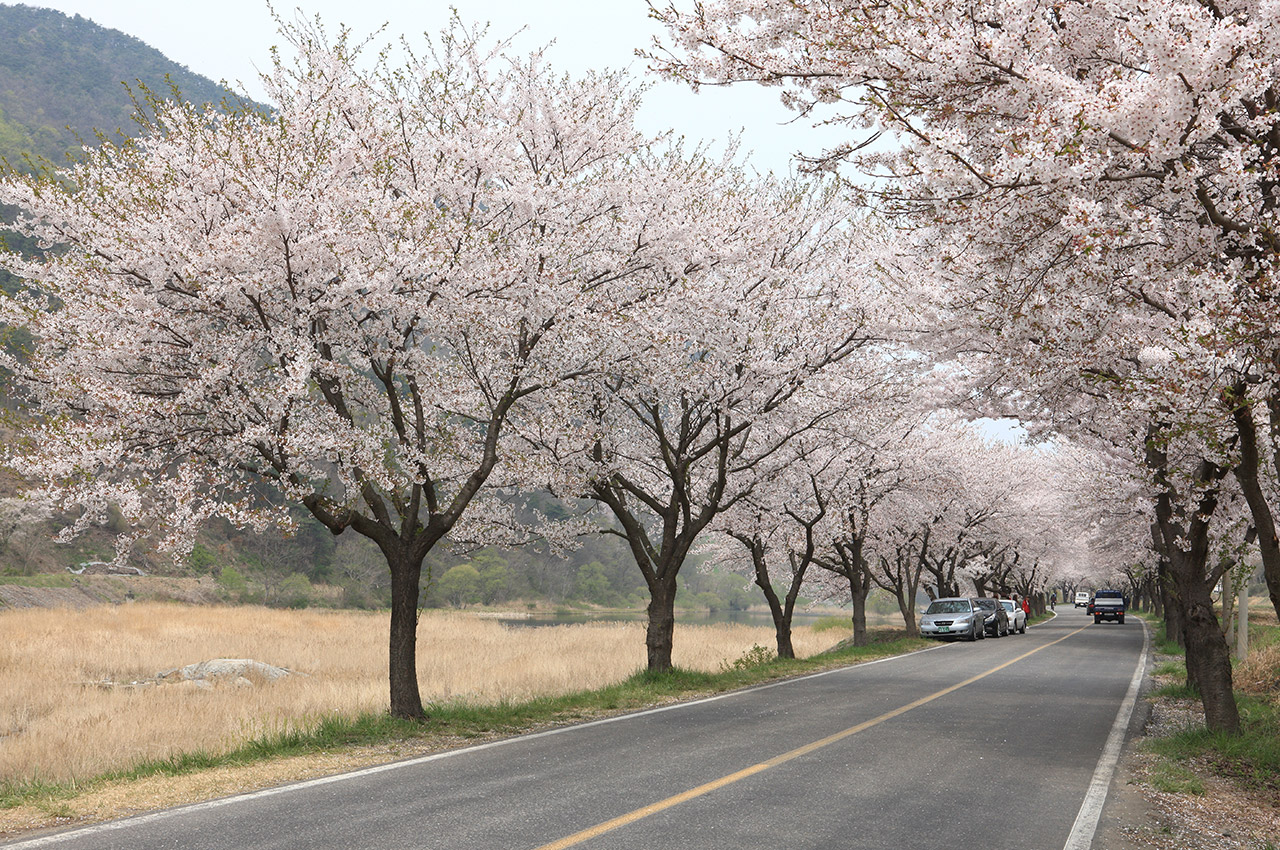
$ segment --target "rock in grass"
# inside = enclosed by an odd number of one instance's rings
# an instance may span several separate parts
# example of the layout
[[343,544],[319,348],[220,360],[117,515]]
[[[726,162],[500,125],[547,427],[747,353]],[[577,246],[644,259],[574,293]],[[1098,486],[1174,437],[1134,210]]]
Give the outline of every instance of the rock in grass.
[[155,679],[159,682],[192,681],[226,681],[242,687],[247,683],[272,681],[291,675],[300,675],[294,671],[250,659],[228,659],[224,658],[205,661],[158,673]]

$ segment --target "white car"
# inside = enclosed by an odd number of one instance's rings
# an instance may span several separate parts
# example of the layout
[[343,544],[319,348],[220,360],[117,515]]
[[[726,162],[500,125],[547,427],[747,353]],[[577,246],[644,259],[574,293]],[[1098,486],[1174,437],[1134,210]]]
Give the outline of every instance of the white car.
[[1020,633],[1025,634],[1027,626],[1027,615],[1021,606],[1015,601],[1008,599],[999,599],[999,603],[1007,611],[1009,622],[1009,633]]
[[1079,591],[1075,593],[1074,602],[1074,607],[1087,607],[1091,596],[1089,592],[1085,591]]

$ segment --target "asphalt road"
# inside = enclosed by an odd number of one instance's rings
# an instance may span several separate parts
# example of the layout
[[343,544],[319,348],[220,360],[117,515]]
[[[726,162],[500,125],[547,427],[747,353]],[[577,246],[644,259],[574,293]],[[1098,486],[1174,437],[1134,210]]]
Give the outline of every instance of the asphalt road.
[[3,847],[131,850],[252,848],[512,850],[714,848],[982,848],[986,850],[1086,850],[1110,776],[1106,769],[1124,734],[1126,696],[1131,704],[1146,654],[1142,623],[1095,625],[1077,609],[1064,606],[1058,618],[1014,637],[944,645],[915,654],[666,708],[38,838]]

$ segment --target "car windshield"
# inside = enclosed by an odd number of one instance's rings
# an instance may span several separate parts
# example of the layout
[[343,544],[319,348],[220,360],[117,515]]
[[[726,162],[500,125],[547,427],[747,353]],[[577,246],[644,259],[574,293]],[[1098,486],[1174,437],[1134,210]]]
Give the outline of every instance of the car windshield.
[[971,610],[968,602],[964,600],[939,600],[931,603],[925,614],[932,614],[947,613],[951,614],[960,613],[967,613]]

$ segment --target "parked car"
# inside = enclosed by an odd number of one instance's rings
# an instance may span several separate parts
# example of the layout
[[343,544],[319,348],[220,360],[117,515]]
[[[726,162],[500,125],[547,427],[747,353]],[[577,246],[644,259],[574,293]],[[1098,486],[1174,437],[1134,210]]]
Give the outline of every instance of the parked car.
[[1122,591],[1114,590],[1099,590],[1095,594],[1092,604],[1092,612],[1095,624],[1100,624],[1104,619],[1117,621],[1123,625],[1125,617],[1126,601]]
[[994,598],[977,598],[972,601],[983,613],[986,634],[995,637],[1005,636],[1010,633],[1009,619],[1003,607]]
[[1009,631],[1019,633],[1025,634],[1027,616],[1020,604],[1010,599],[998,599],[999,602],[1006,612],[1009,622]]
[[1086,591],[1079,591],[1075,593],[1074,602],[1074,607],[1087,607],[1090,600],[1090,594]]
[[985,636],[984,613],[973,605],[976,600],[968,598],[952,597],[933,600],[920,618],[920,632],[923,637],[944,638],[964,637],[973,642]]

